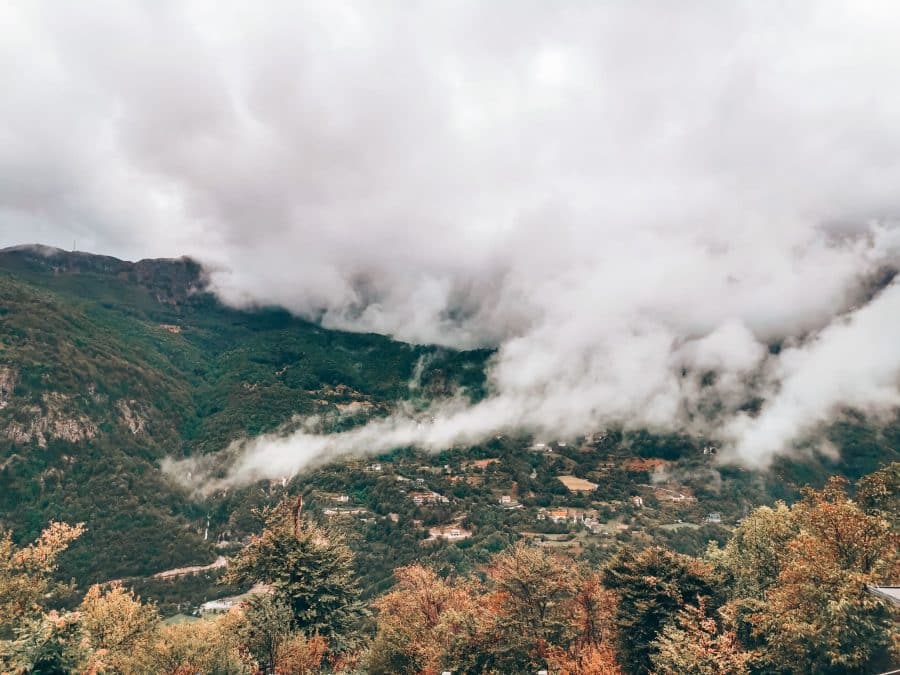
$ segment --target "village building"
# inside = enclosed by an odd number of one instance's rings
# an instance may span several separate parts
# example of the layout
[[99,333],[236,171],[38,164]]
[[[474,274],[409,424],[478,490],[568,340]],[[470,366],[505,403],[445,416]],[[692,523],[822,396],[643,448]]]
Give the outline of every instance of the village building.
[[433,491],[417,491],[415,492],[410,492],[409,496],[416,505],[444,503],[449,503],[450,499]]
[[327,508],[323,510],[323,514],[328,517],[345,516],[355,516],[368,514],[369,512],[366,508],[358,507],[354,508]]
[[562,523],[569,522],[576,523],[583,522],[584,518],[584,513],[578,509],[560,508],[555,509],[542,509],[537,516],[539,520],[548,519],[555,523]]
[[450,541],[466,539],[472,536],[472,532],[463,528],[457,524],[450,526],[434,527],[429,529],[429,537],[427,541],[433,541],[439,539],[444,539]]

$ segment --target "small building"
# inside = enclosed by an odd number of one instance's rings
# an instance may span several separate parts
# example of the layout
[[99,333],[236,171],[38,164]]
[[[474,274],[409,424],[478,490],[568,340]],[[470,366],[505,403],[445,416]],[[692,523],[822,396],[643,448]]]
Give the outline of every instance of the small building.
[[640,508],[644,506],[643,498],[640,496],[632,496],[631,500],[635,507]]
[[546,518],[555,523],[562,523],[569,522],[576,523],[583,522],[584,518],[584,514],[580,511],[576,509],[562,508],[557,509],[551,509],[543,511],[538,514],[538,519],[542,520]]
[[466,539],[472,536],[472,532],[463,528],[457,524],[451,526],[435,527],[429,529],[429,536],[428,540],[444,539],[450,541]]
[[425,504],[449,503],[450,499],[433,491],[418,491],[416,492],[410,492],[409,496],[416,505],[419,506]]
[[365,471],[370,473],[375,472],[382,472],[382,465],[379,463],[374,463],[366,466]]
[[345,516],[354,516],[365,515],[369,513],[367,509],[362,507],[351,507],[349,508],[327,508],[323,510],[323,514],[328,517]]
[[511,504],[513,500],[512,500],[511,496],[507,495],[502,495],[499,499],[499,503],[502,505],[507,505]]
[[704,522],[711,524],[721,524],[722,521],[720,513],[714,512],[707,515]]
[[200,607],[200,614],[217,614],[227,612],[238,603],[234,598],[221,598],[223,599],[214,600],[203,603]]

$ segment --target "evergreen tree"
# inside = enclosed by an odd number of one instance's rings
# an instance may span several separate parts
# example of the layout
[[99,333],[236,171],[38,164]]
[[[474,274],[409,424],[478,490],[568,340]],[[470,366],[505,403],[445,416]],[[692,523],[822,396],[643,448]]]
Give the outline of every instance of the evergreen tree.
[[321,528],[294,512],[287,501],[263,512],[265,527],[232,561],[225,579],[233,583],[261,583],[271,586],[275,600],[289,607],[292,615],[292,628],[310,635],[322,635],[337,652],[353,644],[352,634],[360,619],[365,613],[354,574],[353,554],[336,533]]
[[619,601],[616,613],[616,620],[619,631],[620,662],[626,672],[640,674],[650,672],[652,658],[656,651],[654,642],[666,624],[688,603],[696,604],[702,599],[718,599],[718,592],[710,566],[698,560],[656,546],[637,552],[627,548],[614,558],[604,570],[604,585],[617,593]]

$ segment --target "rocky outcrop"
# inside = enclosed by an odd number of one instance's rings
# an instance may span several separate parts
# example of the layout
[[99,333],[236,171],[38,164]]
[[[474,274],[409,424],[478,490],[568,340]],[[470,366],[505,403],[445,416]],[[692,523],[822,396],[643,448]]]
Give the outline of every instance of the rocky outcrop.
[[66,395],[51,391],[42,397],[43,407],[32,405],[21,409],[28,421],[13,421],[6,427],[6,436],[15,443],[24,444],[36,441],[39,447],[46,447],[48,440],[57,439],[75,443],[94,438],[98,432],[97,426],[84,414],[71,414],[66,411],[69,399]]
[[137,401],[133,400],[128,401],[122,400],[118,400],[117,405],[120,412],[122,421],[133,435],[139,434],[145,432],[145,419],[136,409],[138,405]]
[[17,374],[16,370],[9,366],[0,365],[0,410],[6,408],[11,401],[17,380]]

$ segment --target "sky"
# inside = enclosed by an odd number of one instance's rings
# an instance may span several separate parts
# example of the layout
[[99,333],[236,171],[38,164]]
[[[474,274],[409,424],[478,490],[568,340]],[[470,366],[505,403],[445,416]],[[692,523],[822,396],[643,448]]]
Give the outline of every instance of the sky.
[[[492,396],[474,408],[455,399],[442,403],[426,430],[401,412],[351,436],[325,437],[313,431],[246,441],[245,465],[295,471],[316,457],[362,452],[400,441],[436,448],[522,427],[549,438],[617,425],[705,434],[721,441],[727,457],[758,466],[812,441],[825,423],[852,406],[874,416],[890,415],[900,403],[900,288],[874,282],[900,263],[900,87],[900,4],[893,2],[464,2],[308,2],[170,1],[57,3],[36,1],[0,4],[0,246],[39,243],[134,259],[189,254],[207,264],[219,297],[237,307],[274,302],[331,327],[379,332],[407,341],[498,348],[489,373]],[[758,415],[745,412],[749,399],[764,400]]]

